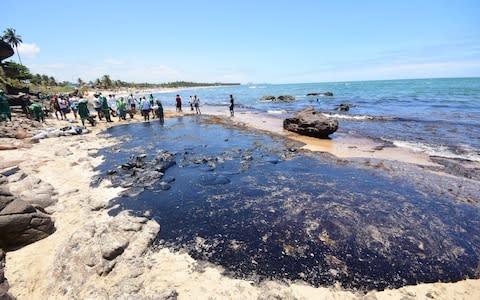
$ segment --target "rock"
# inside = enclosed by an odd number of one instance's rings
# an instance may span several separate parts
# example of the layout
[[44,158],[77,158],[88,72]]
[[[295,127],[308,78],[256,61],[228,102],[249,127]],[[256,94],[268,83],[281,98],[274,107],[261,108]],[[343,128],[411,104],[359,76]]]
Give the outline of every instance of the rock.
[[6,42],[0,39],[0,61],[2,61],[14,55],[14,51],[12,47]]
[[349,111],[352,106],[353,108],[353,105],[346,103],[342,103],[340,104],[336,107],[337,112],[338,111]]
[[275,101],[276,97],[274,96],[264,96],[259,100],[264,101]]
[[36,207],[40,207],[50,213],[54,212],[53,208],[58,201],[56,192],[52,185],[32,176],[28,176],[22,171],[20,171],[8,177],[7,177],[10,183],[9,188],[12,193],[18,198]]
[[295,101],[295,97],[290,95],[281,95],[283,96],[278,96],[276,99],[276,101],[284,102],[288,102]]
[[53,233],[55,229],[54,224],[50,216],[42,211],[41,211],[24,201],[15,198],[14,196],[4,189],[1,191],[0,212],[0,247],[7,250],[15,250],[34,242],[44,238]]
[[[100,288],[96,285],[90,286],[98,280],[98,276],[106,276],[110,274],[115,277],[122,276],[123,280],[111,290],[103,291],[104,299],[119,299],[113,296],[126,286],[135,282],[134,287],[128,288],[125,292],[137,291],[141,293],[142,280],[137,283],[133,277],[140,276],[144,267],[142,258],[151,246],[160,229],[157,223],[142,217],[129,216],[127,212],[122,212],[114,217],[96,218],[91,220],[72,234],[69,239],[59,248],[55,254],[52,276],[52,295],[62,295],[61,298],[74,299],[88,291],[92,291],[92,295],[96,294],[93,289]],[[128,299],[142,299],[141,296]],[[133,267],[137,270],[128,270]]]
[[329,135],[335,132],[338,128],[338,120],[329,119],[319,112],[316,111],[312,108],[307,108],[295,114],[292,118],[288,118],[284,120],[283,125],[284,129],[303,135],[320,138],[328,138],[328,134]]
[[141,194],[144,190],[144,188],[142,187],[136,187],[129,189],[121,193],[120,196],[124,197],[128,197],[132,198],[136,197]]
[[3,300],[11,300],[16,299],[8,293],[9,285],[8,281],[7,280],[4,275],[5,261],[5,253],[0,247],[0,299]]
[[172,287],[172,289],[168,289],[158,294],[158,299],[167,300],[176,300],[178,296],[178,293],[175,288],[174,290]]
[[171,187],[171,185],[166,182],[160,182],[159,186],[161,190],[169,190]]
[[154,169],[159,172],[165,173],[165,171],[175,165],[177,163],[174,161],[163,161],[158,164],[158,166]]
[[102,257],[107,260],[112,260],[118,256],[118,255],[122,254],[127,247],[129,243],[129,241],[119,236],[113,237],[115,236],[106,235],[105,237],[101,239],[101,247]]
[[309,93],[305,96],[333,96],[333,93],[331,92],[315,92],[313,93]]
[[280,96],[264,96],[259,100],[262,101],[271,101],[288,102],[295,101],[295,97],[290,95],[282,95]]

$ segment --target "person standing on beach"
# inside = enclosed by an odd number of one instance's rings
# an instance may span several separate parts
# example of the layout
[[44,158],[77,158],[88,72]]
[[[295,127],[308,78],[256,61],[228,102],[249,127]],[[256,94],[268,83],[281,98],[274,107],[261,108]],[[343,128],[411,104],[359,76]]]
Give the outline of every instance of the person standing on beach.
[[229,106],[231,117],[235,116],[234,115],[234,99],[232,93],[230,96],[230,106]]
[[191,111],[195,110],[194,109],[193,102],[194,104],[193,99],[193,97],[191,96],[189,96],[189,104],[191,108]]
[[108,102],[108,106],[109,104],[110,111],[113,117],[116,117],[118,114],[118,109],[116,105],[117,101],[114,94],[110,95],[109,94]]
[[0,121],[6,121],[7,119],[7,117],[10,121],[12,120],[11,115],[11,111],[7,96],[5,95],[4,91],[0,89]]
[[74,97],[70,98],[70,106],[72,111],[74,115],[75,121],[78,117],[78,101],[79,101],[77,97]]
[[66,100],[65,96],[60,96],[58,103],[60,108],[60,112],[61,114],[62,120],[67,119],[67,114],[69,109],[68,105],[68,101]]
[[142,98],[141,107],[142,114],[144,117],[144,119],[145,121],[150,120],[150,109],[151,111],[150,101],[144,97]]
[[88,102],[87,100],[82,98],[78,102],[78,112],[83,126],[85,127],[85,120],[88,120],[92,126],[95,126],[95,121],[90,115],[90,113],[88,107]]
[[160,100],[161,99],[156,99],[157,110],[156,112],[160,122],[163,124],[164,120],[164,115],[163,106]]
[[54,108],[53,109],[55,113],[55,117],[56,115],[57,120],[59,120],[58,113],[59,111],[61,116],[60,107],[58,101],[58,96],[56,95],[54,95],[51,100],[50,103],[50,109]]
[[99,120],[102,120],[103,116],[102,108],[101,106],[101,102],[98,94],[96,94],[94,95],[95,99],[93,101],[94,110],[97,112],[97,117],[98,115]]
[[197,114],[201,114],[201,112],[199,108],[200,102],[200,98],[195,95],[193,101],[195,109]]
[[116,102],[116,106],[118,110],[119,122],[121,119],[126,120],[126,104],[123,97],[120,97]]
[[99,98],[103,114],[105,117],[107,122],[114,122],[111,120],[110,111],[110,107],[109,107],[107,98],[101,95],[101,92]]
[[177,94],[176,97],[176,111],[178,112],[182,112],[182,100],[180,96],[180,95]]

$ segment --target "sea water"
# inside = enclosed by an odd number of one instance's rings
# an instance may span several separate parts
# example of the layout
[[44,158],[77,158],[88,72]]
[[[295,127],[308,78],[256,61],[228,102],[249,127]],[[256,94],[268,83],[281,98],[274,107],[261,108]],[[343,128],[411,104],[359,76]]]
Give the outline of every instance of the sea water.
[[[155,94],[167,106],[173,106],[177,93],[183,96],[185,106],[190,95],[198,95],[201,99],[201,104],[208,106],[224,106],[227,114],[230,94],[234,95],[238,110],[251,110],[261,112],[279,118],[284,118],[306,107],[311,106],[339,120],[339,132],[351,136],[358,136],[370,138],[413,150],[426,153],[432,156],[480,161],[480,78],[447,78],[437,79],[395,80],[289,84],[256,84],[183,90],[178,92]],[[271,102],[261,101],[261,97],[270,95],[276,96],[291,95],[297,100],[290,102]],[[335,109],[342,103],[351,104],[351,109],[347,112],[340,112]],[[331,91],[335,96],[306,96],[306,94]]]
[[[327,155],[304,153],[291,141],[257,132],[213,124],[208,117],[196,115],[169,119],[163,124],[156,120],[149,122],[112,127],[107,130],[108,134],[121,140],[120,144],[100,151],[106,161],[97,169],[115,185],[126,182],[134,184],[126,192],[112,201],[112,215],[123,209],[141,215],[147,213],[160,224],[161,229],[157,239],[157,246],[187,252],[195,258],[222,266],[228,274],[254,281],[269,278],[280,280],[303,280],[313,285],[333,285],[338,281],[343,287],[365,290],[395,287],[422,282],[452,281],[478,277],[478,265],[480,254],[480,212],[478,206],[455,202],[451,196],[432,190],[419,190],[417,186],[404,178],[396,178],[378,168],[363,168],[337,160]],[[176,162],[167,169],[159,168],[157,157],[166,154]],[[143,166],[125,170],[123,166],[138,159],[144,161]]]

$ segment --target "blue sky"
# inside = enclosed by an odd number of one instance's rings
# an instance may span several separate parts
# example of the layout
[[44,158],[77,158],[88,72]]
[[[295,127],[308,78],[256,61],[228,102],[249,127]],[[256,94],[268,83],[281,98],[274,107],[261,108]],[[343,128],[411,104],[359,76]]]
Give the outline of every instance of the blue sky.
[[12,27],[22,36],[24,44],[20,48],[22,60],[33,72],[51,75],[60,80],[76,81],[80,77],[85,80],[92,80],[108,73],[112,79],[140,82],[164,82],[182,80],[202,82],[281,83],[444,77],[461,77],[480,76],[480,1],[445,0],[391,1],[286,1],[282,0],[272,1],[141,1],[48,1],[0,0],[0,31]]

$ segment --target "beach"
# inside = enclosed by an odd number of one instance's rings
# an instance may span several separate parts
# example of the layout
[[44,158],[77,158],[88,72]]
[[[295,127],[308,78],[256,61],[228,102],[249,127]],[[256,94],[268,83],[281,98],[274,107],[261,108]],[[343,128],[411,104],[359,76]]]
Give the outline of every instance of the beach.
[[[138,114],[135,120],[108,124],[100,121],[88,134],[45,139],[36,144],[29,144],[17,140],[5,139],[1,143],[19,145],[18,149],[2,151],[0,163],[3,169],[17,167],[28,176],[38,178],[52,185],[57,194],[57,203],[49,208],[55,221],[56,232],[46,238],[7,254],[5,274],[10,284],[9,292],[19,299],[130,299],[256,299],[480,299],[480,279],[467,279],[452,283],[435,283],[412,285],[399,288],[368,292],[347,290],[338,285],[326,287],[313,287],[301,281],[292,282],[273,280],[255,282],[230,277],[223,274],[222,267],[193,259],[188,253],[171,251],[165,248],[154,249],[150,246],[163,226],[148,216],[134,216],[124,211],[112,217],[108,212],[108,203],[123,192],[124,188],[110,184],[104,179],[98,187],[91,184],[97,174],[96,168],[106,159],[97,153],[105,147],[113,147],[120,142],[103,133],[109,127],[127,123],[132,124],[140,122]],[[377,164],[399,163],[412,165],[417,171],[428,177],[429,172],[442,173],[438,164],[427,154],[397,147],[384,147],[376,141],[368,138],[353,138],[343,134],[331,140],[321,140],[300,136],[283,130],[280,119],[248,110],[237,112],[234,118],[228,118],[226,107],[202,107],[203,114],[214,117],[211,122],[233,126],[250,131],[256,130],[288,138],[303,144],[301,148],[316,153],[328,153],[340,160],[359,161],[368,168],[366,161]],[[109,246],[118,244],[123,246],[122,254],[105,259]],[[166,118],[195,118],[188,114],[166,111]],[[60,127],[67,123],[47,118],[47,126]],[[464,163],[467,167],[478,168],[478,163]],[[473,199],[473,205],[479,206],[479,199]],[[440,176],[453,176],[447,172]]]

